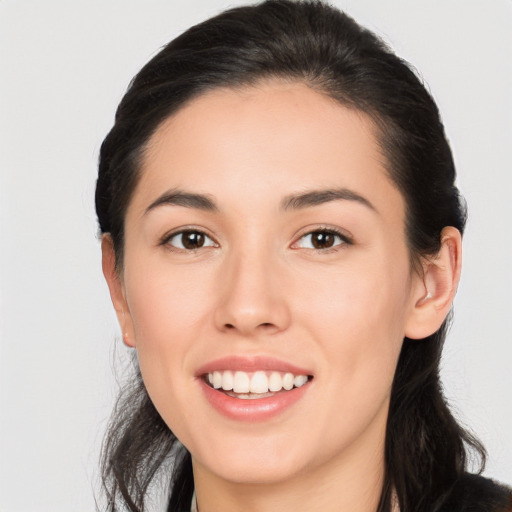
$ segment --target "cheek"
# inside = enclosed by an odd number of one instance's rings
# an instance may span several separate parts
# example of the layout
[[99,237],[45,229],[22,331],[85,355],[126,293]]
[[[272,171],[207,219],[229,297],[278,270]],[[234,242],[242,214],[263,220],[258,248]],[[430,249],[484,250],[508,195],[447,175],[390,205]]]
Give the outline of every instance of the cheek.
[[309,274],[307,283],[294,293],[300,303],[297,307],[304,312],[309,311],[306,317],[316,324],[316,328],[328,334],[335,330],[341,337],[356,338],[365,332],[375,331],[376,338],[386,337],[392,332],[401,337],[403,328],[410,283],[407,270],[399,271],[392,265],[370,265],[351,265],[341,269],[334,269],[323,275]]
[[310,279],[306,288],[309,293],[302,293],[300,309],[309,313],[302,316],[305,327],[319,342],[333,387],[338,386],[338,393],[361,397],[360,393],[378,395],[380,391],[390,387],[403,340],[409,288],[408,266],[405,258],[405,264],[395,265],[386,262],[348,266],[320,279]]
[[[324,390],[325,401],[333,406],[319,409],[317,416],[319,424],[325,425],[321,437],[330,446],[340,442],[340,436],[346,436],[345,443],[350,441],[372,423],[377,414],[384,425],[390,392],[403,339],[403,324],[405,308],[404,294],[407,287],[407,280],[393,273],[383,276],[381,269],[368,270],[364,272],[344,272],[332,277],[327,287],[310,283],[311,296],[315,296],[317,300],[308,300],[304,295],[304,301],[309,303],[309,315],[303,317],[308,333],[316,340],[323,362],[318,382]],[[332,425],[344,425],[343,433]]]
[[146,265],[134,265],[127,274],[125,279],[128,302],[138,344],[154,346],[160,345],[171,348],[177,346],[174,342],[198,330],[204,321],[204,311],[209,305],[209,296],[205,291],[208,279],[199,266],[190,273],[177,266],[172,266],[165,262],[165,258],[155,258]]
[[139,363],[144,381],[150,395],[158,409],[160,404],[172,403],[174,395],[171,390],[183,389],[184,382],[178,380],[183,374],[192,376],[190,361],[197,347],[197,339],[201,337],[208,324],[208,312],[211,308],[209,301],[212,294],[205,293],[206,277],[196,270],[191,276],[179,269],[173,271],[168,265],[155,263],[151,265],[126,267],[125,282],[128,304],[130,311]]

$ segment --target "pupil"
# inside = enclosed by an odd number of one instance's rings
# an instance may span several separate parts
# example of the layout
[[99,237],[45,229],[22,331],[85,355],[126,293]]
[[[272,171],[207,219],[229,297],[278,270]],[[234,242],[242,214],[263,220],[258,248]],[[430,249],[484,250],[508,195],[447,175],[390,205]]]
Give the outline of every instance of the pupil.
[[202,247],[204,243],[204,234],[196,232],[187,232],[183,233],[182,238],[182,242],[184,247],[188,249],[196,249]]
[[330,233],[321,232],[317,232],[312,235],[312,242],[314,247],[318,249],[323,249],[328,248],[333,246],[334,240],[334,235]]

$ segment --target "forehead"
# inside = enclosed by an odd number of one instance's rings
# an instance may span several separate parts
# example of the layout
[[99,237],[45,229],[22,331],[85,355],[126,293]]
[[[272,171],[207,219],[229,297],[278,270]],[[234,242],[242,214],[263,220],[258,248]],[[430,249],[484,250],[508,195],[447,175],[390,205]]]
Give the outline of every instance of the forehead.
[[219,199],[233,201],[238,197],[245,207],[248,198],[277,202],[284,195],[315,189],[344,187],[372,197],[379,204],[384,198],[396,200],[396,207],[403,209],[402,198],[389,178],[371,119],[364,113],[347,107],[301,83],[269,82],[254,86],[235,89],[216,89],[195,98],[162,123],[150,140],[145,153],[141,170],[142,175],[133,200],[147,205],[166,189],[183,188],[213,195]]

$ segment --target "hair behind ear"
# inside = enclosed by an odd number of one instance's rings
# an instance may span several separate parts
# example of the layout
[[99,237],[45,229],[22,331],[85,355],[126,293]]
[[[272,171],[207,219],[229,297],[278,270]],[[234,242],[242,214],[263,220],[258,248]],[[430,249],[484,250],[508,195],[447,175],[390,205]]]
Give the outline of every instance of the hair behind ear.
[[424,339],[419,340],[405,339],[401,351],[392,389],[386,436],[386,471],[390,478],[391,489],[384,489],[382,500],[383,508],[379,508],[379,512],[386,512],[385,502],[389,503],[394,491],[399,500],[400,510],[428,512],[438,511],[458,479],[463,475],[467,464],[466,447],[472,449],[481,462],[480,471],[485,468],[486,452],[482,444],[469,432],[459,425],[450,410],[443,393],[439,375],[439,368],[444,341],[451,319],[450,313],[438,331]]

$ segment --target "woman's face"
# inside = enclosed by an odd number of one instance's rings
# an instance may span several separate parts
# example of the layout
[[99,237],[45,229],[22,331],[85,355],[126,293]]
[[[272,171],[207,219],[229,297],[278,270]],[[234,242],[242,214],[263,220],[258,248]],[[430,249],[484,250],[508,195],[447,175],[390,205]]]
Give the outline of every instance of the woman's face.
[[392,379],[413,306],[422,292],[422,281],[411,269],[404,229],[404,199],[388,177],[369,119],[300,84],[269,83],[239,90],[215,90],[195,99],[164,123],[152,137],[141,169],[141,177],[127,212],[120,321],[128,343],[136,345],[145,386],[163,419],[192,454],[195,472],[238,482],[276,482],[333,466],[355,465],[374,467],[382,460],[385,429]]

